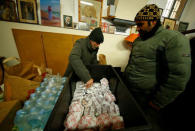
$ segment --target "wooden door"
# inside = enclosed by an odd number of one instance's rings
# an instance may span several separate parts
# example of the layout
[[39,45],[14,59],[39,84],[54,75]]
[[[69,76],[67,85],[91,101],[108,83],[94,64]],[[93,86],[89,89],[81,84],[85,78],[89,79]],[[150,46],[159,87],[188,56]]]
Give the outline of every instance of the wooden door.
[[27,61],[31,61],[36,64],[40,66],[46,66],[45,63],[45,59],[43,47],[41,35],[41,32],[37,31],[24,30],[18,29],[12,29],[13,34],[15,39],[15,41],[19,55],[21,60]]
[[43,43],[45,52],[47,67],[52,68],[53,74],[61,73],[60,74],[60,75],[64,75],[65,72],[68,64],[68,58],[70,53],[73,46],[72,39],[72,35],[64,34],[52,33],[48,33],[44,32],[42,36],[43,36]]

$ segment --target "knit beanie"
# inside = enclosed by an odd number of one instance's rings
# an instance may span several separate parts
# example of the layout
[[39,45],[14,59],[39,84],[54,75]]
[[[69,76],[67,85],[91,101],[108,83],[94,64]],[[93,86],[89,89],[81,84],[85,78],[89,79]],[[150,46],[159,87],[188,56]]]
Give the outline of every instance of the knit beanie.
[[104,37],[102,31],[100,27],[99,27],[97,28],[96,28],[90,33],[89,38],[90,40],[94,41],[99,44],[102,43],[103,43],[104,39]]
[[135,21],[148,21],[159,20],[160,18],[160,11],[157,5],[153,4],[150,4],[145,6],[136,14]]

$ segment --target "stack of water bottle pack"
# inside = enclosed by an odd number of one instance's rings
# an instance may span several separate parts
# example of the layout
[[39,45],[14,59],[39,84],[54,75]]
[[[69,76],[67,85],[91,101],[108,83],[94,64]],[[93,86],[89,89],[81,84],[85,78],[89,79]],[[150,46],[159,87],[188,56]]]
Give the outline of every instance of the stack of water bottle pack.
[[50,115],[61,92],[64,86],[63,86],[66,80],[66,78],[59,75],[46,75],[46,76],[44,79],[44,80],[36,90],[35,93],[31,94],[30,99],[25,102],[24,105],[23,109],[17,111],[16,116],[14,122],[15,126],[17,127],[19,131],[42,131],[44,128]]

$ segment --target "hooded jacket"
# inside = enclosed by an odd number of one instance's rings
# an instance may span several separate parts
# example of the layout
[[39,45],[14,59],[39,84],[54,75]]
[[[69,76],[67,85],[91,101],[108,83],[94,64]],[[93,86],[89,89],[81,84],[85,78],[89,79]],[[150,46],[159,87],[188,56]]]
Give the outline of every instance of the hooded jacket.
[[133,46],[128,64],[125,70],[125,74],[126,82],[128,87],[134,94],[144,94],[139,97],[147,97],[149,101],[151,101],[158,106],[162,108],[173,101],[179,94],[183,92],[189,79],[191,70],[191,64],[190,49],[189,40],[185,36],[178,32],[164,29],[161,25],[154,34],[154,35],[149,38],[143,41],[140,37],[135,40]]
[[93,49],[91,44],[90,43],[89,37],[85,37],[87,38],[84,38],[77,40],[70,54],[69,59],[69,63],[67,69],[65,73],[65,76],[67,76],[72,72],[74,71],[79,78],[86,83],[87,81],[91,79],[91,76],[87,68],[86,69],[86,65],[98,64],[97,57],[97,55],[98,49]]

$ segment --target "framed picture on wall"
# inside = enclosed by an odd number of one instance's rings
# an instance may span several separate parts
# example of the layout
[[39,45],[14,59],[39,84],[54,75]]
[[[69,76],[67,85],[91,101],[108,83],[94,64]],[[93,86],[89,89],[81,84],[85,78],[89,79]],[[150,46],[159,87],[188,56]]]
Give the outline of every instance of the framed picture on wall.
[[163,24],[164,28],[172,30],[174,30],[175,24],[176,24],[176,20],[175,19],[165,18],[164,19]]
[[16,12],[16,5],[14,1],[10,0],[11,1],[7,1],[3,0],[5,1],[0,1],[0,20],[11,21],[18,21],[18,18]]
[[178,31],[181,32],[186,31],[188,27],[189,23],[187,22],[181,22],[183,21],[179,22]]
[[65,15],[63,16],[64,22],[64,27],[69,28],[73,28],[73,25],[72,16]]
[[19,17],[19,21],[21,22],[32,23],[36,23],[34,24],[38,23],[37,13],[36,0],[17,0],[18,11]]
[[61,25],[60,7],[60,0],[40,0],[40,4],[41,16],[41,23],[42,25],[51,26],[55,26],[60,27]]
[[[78,12],[79,16],[79,20],[80,22],[84,22],[88,24],[89,26],[93,20],[94,23],[95,22],[97,22],[97,25],[99,28],[101,21],[102,5],[102,1],[100,0],[78,0],[79,2],[79,11],[78,9],[79,13]],[[97,26],[96,25],[93,24],[93,26]]]

